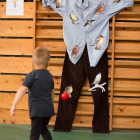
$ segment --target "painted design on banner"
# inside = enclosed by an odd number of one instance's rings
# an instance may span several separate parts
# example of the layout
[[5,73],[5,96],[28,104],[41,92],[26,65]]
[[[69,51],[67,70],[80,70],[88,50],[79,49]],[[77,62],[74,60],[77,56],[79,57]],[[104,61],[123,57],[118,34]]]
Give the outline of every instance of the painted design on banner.
[[103,42],[104,37],[101,35],[100,36],[93,45],[89,45],[92,46],[96,46],[95,50],[96,48],[98,51],[100,47]]
[[56,8],[60,8],[62,6],[60,4],[62,0],[54,0],[54,4],[56,4]]
[[84,26],[85,26],[89,24],[91,27],[91,23],[96,20],[88,20]]
[[118,3],[122,0],[116,0],[114,1],[113,2],[113,3],[117,2]]
[[78,19],[75,14],[73,10],[70,15],[70,17],[72,21],[73,24],[77,24]]
[[103,93],[105,90],[105,88],[103,87],[106,83],[106,82],[100,85],[99,84],[100,80],[101,82],[101,73],[100,73],[98,74],[97,74],[94,81],[91,85],[95,84],[96,85],[88,90],[89,91],[97,91],[94,89],[99,88],[101,88]]
[[96,15],[104,14],[102,13],[104,9],[104,4],[102,4],[95,13],[96,13]]
[[19,0],[15,0],[11,1],[14,2],[14,8],[16,8],[16,2]]
[[72,53],[71,57],[72,56],[71,60],[78,55],[79,50],[77,44],[73,49]]
[[23,16],[24,14],[24,0],[6,0],[6,16]]

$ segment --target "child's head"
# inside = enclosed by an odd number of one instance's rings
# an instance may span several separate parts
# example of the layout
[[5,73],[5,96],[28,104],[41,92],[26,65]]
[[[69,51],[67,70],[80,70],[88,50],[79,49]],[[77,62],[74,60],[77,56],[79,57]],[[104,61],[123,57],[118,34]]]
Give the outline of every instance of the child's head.
[[37,47],[34,51],[32,56],[32,60],[35,66],[35,67],[46,68],[47,68],[48,64],[50,60],[50,53],[47,48],[43,47]]

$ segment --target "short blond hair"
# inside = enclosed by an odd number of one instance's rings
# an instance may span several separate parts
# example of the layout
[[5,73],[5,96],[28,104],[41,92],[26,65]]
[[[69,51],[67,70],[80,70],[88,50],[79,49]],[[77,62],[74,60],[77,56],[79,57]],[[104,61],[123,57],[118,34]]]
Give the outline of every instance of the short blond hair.
[[49,66],[48,65],[49,60],[50,62],[50,53],[47,48],[43,47],[37,47],[33,52],[32,58],[34,65],[45,67]]

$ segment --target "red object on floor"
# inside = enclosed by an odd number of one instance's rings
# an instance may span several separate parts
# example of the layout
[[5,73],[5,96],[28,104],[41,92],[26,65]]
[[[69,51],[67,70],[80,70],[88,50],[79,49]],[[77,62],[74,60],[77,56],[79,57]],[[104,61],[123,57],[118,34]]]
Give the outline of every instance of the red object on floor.
[[61,97],[63,100],[67,100],[69,97],[67,93],[65,92],[63,93],[62,93]]

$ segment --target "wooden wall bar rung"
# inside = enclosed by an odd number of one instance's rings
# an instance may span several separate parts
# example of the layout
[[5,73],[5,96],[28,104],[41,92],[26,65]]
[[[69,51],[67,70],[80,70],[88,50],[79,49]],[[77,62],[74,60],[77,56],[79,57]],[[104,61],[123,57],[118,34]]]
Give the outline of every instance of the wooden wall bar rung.
[[140,12],[128,12],[122,11],[124,12],[121,12],[117,15],[140,15]]
[[53,22],[55,23],[50,22],[46,23],[47,22],[43,23],[36,23],[36,26],[52,26],[50,27],[55,26],[62,26],[62,22]]
[[55,14],[57,12],[53,11],[49,10],[50,11],[38,11],[35,13],[41,14],[39,13],[46,14],[46,13],[53,14],[51,13]]
[[[45,21],[41,22],[40,21],[36,23],[36,26],[63,26],[63,22],[61,21],[54,21],[52,24],[52,21],[48,21],[44,22]],[[116,22],[115,27],[124,27],[127,28],[125,27],[131,28],[135,28],[133,27],[137,28],[140,28],[140,23],[136,23],[122,22]],[[112,26],[111,22],[109,26],[112,27]]]
[[51,35],[49,36],[36,36],[37,39],[59,39],[63,40],[63,36],[57,36]]
[[[122,40],[127,41],[125,40],[132,41],[140,41],[140,36],[135,37],[131,36],[133,37],[124,37],[126,36],[118,37],[116,35],[115,40]],[[111,37],[110,39],[112,39]]]
[[[52,21],[39,21],[35,24],[38,26],[63,26],[63,22],[61,21],[54,21],[52,24]],[[140,23],[136,23],[126,22],[116,22],[115,27],[123,27],[127,28],[125,27],[130,28],[135,28],[133,27],[137,28],[140,28]],[[109,26],[112,27],[112,26],[111,22]]]
[[[63,40],[63,36],[51,35],[47,36],[49,35],[45,36],[38,36],[37,34],[36,38],[39,39],[59,39]],[[127,41],[125,40],[135,41],[139,41],[140,39],[139,35],[138,37],[134,37],[130,38],[132,37],[128,37],[122,36],[124,37],[115,37],[115,40],[122,40]],[[109,38],[112,40],[112,37]]]
[[124,27],[127,28],[125,27],[130,28],[140,28],[140,23],[136,23],[126,22],[116,22],[115,25],[115,27]]
[[[134,53],[135,55],[135,53],[140,54],[140,51],[132,50],[115,50],[115,53],[132,53],[130,54]],[[110,51],[112,50],[107,50]]]

